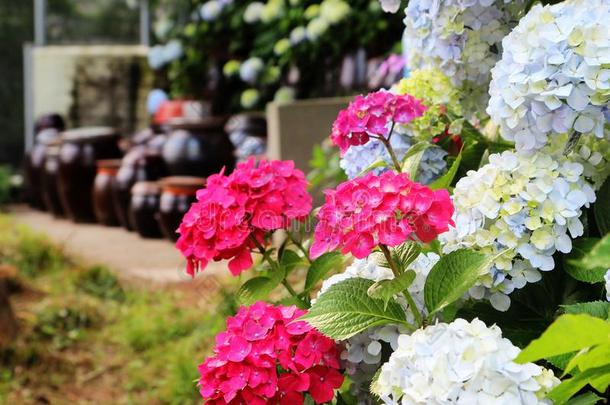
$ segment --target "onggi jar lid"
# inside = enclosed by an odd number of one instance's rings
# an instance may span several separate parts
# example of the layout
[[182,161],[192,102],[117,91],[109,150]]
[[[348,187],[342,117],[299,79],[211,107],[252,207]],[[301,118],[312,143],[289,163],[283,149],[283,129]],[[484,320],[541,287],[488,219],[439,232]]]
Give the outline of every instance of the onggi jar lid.
[[69,130],[62,132],[61,136],[62,142],[91,142],[107,138],[118,137],[119,133],[115,128],[109,127],[83,127]]

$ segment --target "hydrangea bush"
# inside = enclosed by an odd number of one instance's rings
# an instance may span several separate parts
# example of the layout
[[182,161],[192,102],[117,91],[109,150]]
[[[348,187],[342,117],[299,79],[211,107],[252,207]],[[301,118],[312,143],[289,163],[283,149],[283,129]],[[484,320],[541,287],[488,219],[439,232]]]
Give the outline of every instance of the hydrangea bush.
[[[324,204],[314,210],[305,175],[290,162],[253,160],[238,165],[234,173],[211,176],[180,225],[177,246],[187,259],[187,271],[194,276],[212,260],[228,260],[229,271],[245,281],[234,295],[241,306],[237,315],[227,320],[227,330],[217,336],[214,352],[200,367],[200,393],[209,404],[381,404],[508,404],[595,403],[607,396],[610,377],[610,195],[608,139],[575,128],[576,117],[566,128],[547,128],[543,138],[528,130],[535,142],[515,138],[493,139],[484,122],[467,121],[464,98],[473,97],[463,86],[470,69],[478,69],[483,88],[493,59],[469,59],[466,42],[486,41],[485,54],[495,46],[524,9],[519,2],[487,1],[410,1],[407,13],[420,12],[421,35],[438,35],[434,47],[417,49],[432,64],[389,89],[358,97],[337,116],[328,136],[342,156],[339,164],[350,178],[325,192]],[[574,42],[580,43],[572,52],[599,66],[597,89],[610,89],[610,78],[603,73],[610,47],[592,48],[574,32],[590,25],[595,44],[605,44],[610,32],[594,21],[610,21],[608,1],[569,0],[561,5],[533,8],[510,36],[527,29],[534,41],[504,41],[502,66],[508,55],[535,56],[537,62],[523,69],[508,69],[527,84],[521,91],[533,91],[549,83],[534,67],[546,72]],[[493,119],[498,97],[508,101],[514,90],[509,79],[493,84],[488,108]],[[464,63],[451,68],[437,59],[445,40],[458,41],[457,54]],[[554,38],[552,27],[562,30],[564,25],[573,33],[559,49],[539,45],[542,38]],[[250,10],[248,18],[275,18],[271,1]],[[538,106],[525,114],[533,125],[545,126]],[[587,103],[596,107],[602,96],[590,94]],[[535,97],[523,96],[527,106],[535,106]],[[514,13],[504,25],[498,25],[506,12]],[[385,9],[396,9],[395,2],[384,2]],[[478,113],[486,109],[478,100]]]

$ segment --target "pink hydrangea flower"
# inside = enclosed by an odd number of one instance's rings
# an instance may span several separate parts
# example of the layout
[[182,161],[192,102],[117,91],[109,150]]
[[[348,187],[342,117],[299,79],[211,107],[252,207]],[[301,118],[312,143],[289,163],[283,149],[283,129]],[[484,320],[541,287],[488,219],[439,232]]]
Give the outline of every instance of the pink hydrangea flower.
[[369,174],[340,184],[335,190],[327,190],[325,202],[318,214],[319,221],[315,229],[314,238],[310,253],[313,259],[326,252],[338,250],[345,254],[350,252],[357,258],[366,258],[377,245],[396,246],[408,240],[419,240],[426,243],[432,241],[440,234],[448,230],[449,225],[453,225],[452,217],[454,210],[449,194],[446,190],[434,190],[410,180],[406,174],[387,171],[380,175]]
[[340,111],[336,120],[333,125],[330,137],[333,143],[339,147],[343,155],[350,146],[362,145],[370,141],[370,136],[387,137],[392,124],[406,124],[414,119],[422,116],[427,108],[417,99],[410,95],[396,95],[384,90],[368,94],[366,97],[357,96],[346,109]]
[[237,275],[252,266],[251,251],[256,247],[253,239],[262,245],[266,244],[270,232],[287,227],[292,220],[304,220],[312,209],[312,199],[307,190],[307,182],[302,171],[296,169],[292,161],[256,161],[252,158],[246,162],[238,164],[233,173],[227,176],[223,172],[209,177],[205,188],[197,192],[197,200],[185,215],[178,231],[180,236],[176,246],[187,259],[187,272],[192,275],[206,267],[209,261],[229,260],[229,269],[233,275]]
[[343,384],[343,376],[340,372],[340,347],[332,340],[322,335],[306,323],[296,320],[306,312],[295,307],[283,307],[259,302],[249,307],[241,307],[237,315],[227,320],[227,330],[217,335],[214,355],[199,366],[200,375],[200,392],[207,404],[267,404],[296,405],[303,404],[305,394],[309,394],[317,404],[330,401],[334,396],[334,391]]

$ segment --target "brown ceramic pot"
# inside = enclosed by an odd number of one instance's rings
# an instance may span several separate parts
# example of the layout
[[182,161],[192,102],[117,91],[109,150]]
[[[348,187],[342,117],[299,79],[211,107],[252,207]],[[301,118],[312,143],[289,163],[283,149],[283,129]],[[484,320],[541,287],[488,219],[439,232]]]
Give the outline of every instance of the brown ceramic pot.
[[46,152],[44,167],[41,178],[42,198],[45,206],[47,210],[56,217],[60,217],[64,216],[64,211],[61,202],[58,190],[57,178],[59,167],[59,161],[60,145],[58,141],[53,145],[49,145]]
[[264,114],[260,113],[242,113],[231,117],[225,126],[225,130],[229,137],[235,148],[235,155],[238,161],[242,161],[251,156],[263,156],[266,154],[267,136],[267,122]]
[[130,215],[130,219],[136,232],[141,236],[145,238],[162,238],[162,234],[157,219],[159,208],[161,189],[157,182],[143,181],[136,183],[133,187],[131,192]]
[[205,186],[205,178],[182,176],[163,178],[160,183],[162,189],[161,194],[159,212],[159,222],[163,235],[168,239],[176,241],[178,238],[177,230],[181,222],[184,215],[189,209],[192,203],[196,201],[196,192]]
[[133,230],[133,224],[130,219],[129,209],[131,198],[131,191],[135,183],[142,181],[153,181],[161,178],[167,176],[167,169],[164,161],[161,155],[152,148],[145,146],[138,146],[133,148],[123,159],[115,181],[113,196],[113,200],[120,224],[125,228],[129,230]]
[[221,117],[208,117],[200,119],[173,119],[169,121],[170,131],[169,136],[163,147],[163,156],[168,167],[170,174],[176,176],[200,176],[205,177],[217,173],[225,166],[228,173],[233,169],[235,164],[234,147],[224,130],[225,119]]
[[113,191],[117,173],[121,164],[121,159],[112,159],[108,160],[99,160],[97,163],[97,172],[93,186],[92,197],[94,212],[97,222],[103,225],[110,226],[115,226],[119,225],[117,214],[113,202]]
[[120,137],[114,129],[105,127],[90,127],[72,130],[62,133],[62,143],[60,151],[60,161],[58,175],[58,188],[63,207],[67,217],[76,222],[94,222],[95,218],[91,196],[95,177],[97,172],[96,161],[106,159],[116,159],[122,157],[118,144]]
[[43,199],[42,190],[42,179],[47,151],[50,146],[58,142],[60,135],[59,131],[54,128],[43,128],[36,134],[36,141],[30,152],[26,155],[26,170],[25,177],[28,200],[33,208],[46,209]]

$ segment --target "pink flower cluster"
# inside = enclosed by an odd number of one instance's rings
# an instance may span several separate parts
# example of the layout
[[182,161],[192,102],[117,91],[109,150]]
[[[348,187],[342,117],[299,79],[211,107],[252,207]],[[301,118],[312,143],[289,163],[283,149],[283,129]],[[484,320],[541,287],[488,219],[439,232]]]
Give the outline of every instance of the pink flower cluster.
[[425,243],[432,241],[440,234],[448,230],[448,226],[453,224],[452,217],[454,208],[447,190],[434,190],[410,180],[406,174],[387,171],[380,175],[369,174],[340,184],[335,190],[327,190],[325,202],[318,214],[319,223],[316,228],[310,254],[315,258],[326,252],[338,249],[345,254],[350,252],[357,258],[366,258],[378,244],[383,244],[392,247],[416,238]]
[[417,99],[410,95],[396,95],[384,90],[368,94],[366,97],[359,96],[345,109],[339,112],[338,116],[333,125],[330,137],[333,143],[340,148],[342,155],[351,146],[363,145],[369,141],[371,135],[382,137],[387,137],[392,123],[406,124],[423,115],[427,108]]
[[307,183],[303,172],[295,168],[293,161],[264,161],[257,162],[252,158],[246,162],[238,164],[233,173],[227,176],[222,172],[209,177],[205,188],[198,191],[197,200],[185,215],[178,230],[180,236],[176,246],[187,259],[187,272],[191,275],[205,268],[210,260],[230,259],[229,268],[233,275],[237,275],[252,266],[251,250],[257,247],[254,240],[261,244],[265,244],[270,231],[288,227],[291,220],[304,220],[312,209],[312,199],[307,190]]
[[215,355],[207,359],[199,367],[200,375],[200,392],[207,404],[256,405],[272,404],[289,405],[299,405],[304,403],[304,394],[308,393],[317,404],[328,402],[334,398],[334,391],[343,384],[343,376],[340,372],[340,349],[334,341],[320,334],[305,322],[295,320],[307,312],[293,307],[276,306],[259,302],[249,307],[241,307],[237,315],[227,319],[227,330],[216,337]]

